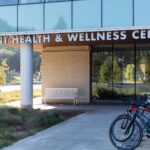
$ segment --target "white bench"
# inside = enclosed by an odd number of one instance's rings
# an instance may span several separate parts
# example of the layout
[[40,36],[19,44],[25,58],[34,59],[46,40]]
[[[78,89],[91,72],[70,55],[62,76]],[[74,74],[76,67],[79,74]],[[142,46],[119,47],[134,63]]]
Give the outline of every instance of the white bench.
[[74,105],[77,104],[78,92],[78,88],[45,88],[44,93],[44,97],[42,97],[46,100],[47,99],[54,99],[52,100],[56,99],[58,100],[60,99],[73,100],[73,103]]

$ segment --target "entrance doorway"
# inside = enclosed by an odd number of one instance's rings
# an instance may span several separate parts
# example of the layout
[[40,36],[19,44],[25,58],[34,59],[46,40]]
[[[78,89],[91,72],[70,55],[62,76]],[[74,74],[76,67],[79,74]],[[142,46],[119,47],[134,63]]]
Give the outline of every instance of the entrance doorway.
[[150,45],[135,45],[129,44],[131,45],[114,45],[94,46],[92,47],[91,58],[91,99],[94,100],[100,101],[101,100],[113,100],[136,101],[141,101],[145,99],[144,94],[150,94]]

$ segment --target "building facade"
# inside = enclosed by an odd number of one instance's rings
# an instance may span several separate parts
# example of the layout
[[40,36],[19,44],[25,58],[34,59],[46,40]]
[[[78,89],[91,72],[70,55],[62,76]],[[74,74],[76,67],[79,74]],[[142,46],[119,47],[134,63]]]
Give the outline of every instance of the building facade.
[[[32,55],[32,50],[39,50],[42,54],[42,66],[41,64],[43,96],[45,88],[78,88],[79,90],[78,102],[86,104],[93,102],[107,102],[107,100],[118,101],[143,100],[146,93],[150,94],[150,21],[149,17],[150,11],[149,7],[150,5],[150,0],[67,0],[0,0],[0,44],[21,48],[21,72],[22,98],[21,105],[28,106],[32,105]],[[57,102],[66,103],[65,99]],[[56,100],[46,100],[49,102],[56,102]]]

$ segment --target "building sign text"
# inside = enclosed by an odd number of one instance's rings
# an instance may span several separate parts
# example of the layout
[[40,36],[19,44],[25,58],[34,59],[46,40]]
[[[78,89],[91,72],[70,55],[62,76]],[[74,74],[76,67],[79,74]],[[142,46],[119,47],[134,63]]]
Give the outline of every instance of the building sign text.
[[127,41],[146,40],[150,40],[150,29],[141,29],[139,30],[127,30],[109,31],[102,31],[86,32],[82,32],[64,33],[41,34],[35,35],[16,35],[4,36],[0,36],[0,44],[6,44],[10,43],[10,42],[14,44],[29,43],[34,43],[32,44],[41,43],[47,43],[51,44],[51,43],[56,45],[59,43],[65,44],[66,42],[66,45],[78,43],[82,44],[82,43],[101,42],[107,42],[112,41],[110,42],[119,41]]

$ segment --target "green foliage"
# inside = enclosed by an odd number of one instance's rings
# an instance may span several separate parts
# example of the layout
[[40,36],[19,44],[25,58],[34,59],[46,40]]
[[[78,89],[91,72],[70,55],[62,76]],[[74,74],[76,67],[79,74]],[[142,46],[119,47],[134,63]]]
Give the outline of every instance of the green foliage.
[[11,48],[13,47],[8,47],[0,46],[0,62],[2,62],[2,60],[6,59],[7,61],[7,63],[9,67],[9,71],[11,72],[11,71],[15,72],[19,72],[20,70],[20,53],[19,49]]
[[112,98],[112,90],[111,86],[108,87],[107,83],[102,83],[98,82],[100,83],[95,84],[97,83],[93,83],[92,86],[93,91],[92,92],[92,96],[96,98],[100,98],[105,99]]
[[126,68],[125,75],[126,80],[129,82],[133,82],[134,80],[133,71],[132,64],[128,64]]
[[1,17],[0,20],[0,32],[9,32],[16,31],[16,29],[8,24],[6,20],[3,20]]
[[112,71],[112,64],[109,62],[112,62],[112,60],[110,57],[104,61],[100,68],[99,73],[99,81],[105,83],[103,82],[107,83],[112,82],[112,73],[113,75],[113,80],[116,82],[120,82],[121,78],[121,69],[117,61],[115,60],[113,60],[113,74]]
[[[0,92],[0,103],[5,103],[18,100],[20,99],[20,91],[16,91],[18,90],[14,91],[4,92]],[[33,97],[37,97],[41,96],[41,89],[34,89],[33,92]]]
[[113,81],[118,82],[120,82],[121,78],[121,69],[117,61],[115,59],[113,62]]
[[[97,59],[95,58],[97,57],[92,56],[92,77],[96,77],[97,78],[99,74],[99,70],[100,62],[99,61],[101,60]],[[94,55],[94,54],[93,53],[93,55]]]
[[107,99],[112,99],[112,89],[98,88],[97,91],[97,93],[100,98]]
[[52,113],[49,111],[31,110],[25,109],[21,109],[5,107],[1,107],[0,110],[0,148],[1,148],[8,145],[13,143],[20,139],[33,134],[44,129],[49,127],[55,124],[62,122],[64,119],[62,116],[56,113]]
[[0,84],[4,84],[6,80],[6,77],[5,70],[1,65],[0,68]]
[[2,61],[0,67],[0,84],[4,84],[6,81],[8,69],[9,68],[7,64],[7,60],[5,59],[3,60]]
[[58,21],[55,26],[54,29],[67,29],[67,25],[65,21],[63,16],[59,16],[61,17],[58,19]]
[[[9,47],[0,46],[0,61],[1,63],[4,59],[6,62],[8,67],[9,73],[19,73],[20,71],[20,50],[15,48]],[[40,72],[41,56],[42,55],[38,52],[33,52],[33,73],[38,72]]]
[[112,61],[111,57],[107,57],[109,58],[104,61],[104,62],[101,66],[99,72],[99,81],[108,83],[112,81],[112,64],[110,62]]
[[4,119],[3,117],[3,121],[7,127],[8,126],[15,125],[15,126],[20,125],[23,123],[19,116],[11,115],[6,115]]
[[41,60],[41,54],[38,52],[33,52],[33,73],[40,72]]
[[117,99],[124,99],[128,98],[132,99],[130,98],[134,97],[134,88],[132,86],[127,88],[123,88],[123,86],[121,87],[122,86],[115,88],[116,87],[111,87],[113,86],[112,84],[108,84],[108,85],[105,83],[92,83],[92,90],[93,88],[92,95],[93,97],[103,99],[112,99],[112,97],[116,98]]

